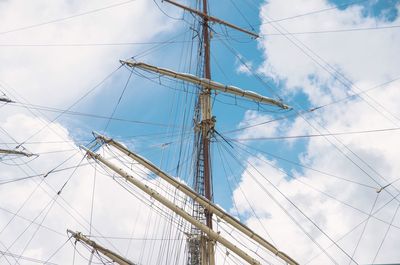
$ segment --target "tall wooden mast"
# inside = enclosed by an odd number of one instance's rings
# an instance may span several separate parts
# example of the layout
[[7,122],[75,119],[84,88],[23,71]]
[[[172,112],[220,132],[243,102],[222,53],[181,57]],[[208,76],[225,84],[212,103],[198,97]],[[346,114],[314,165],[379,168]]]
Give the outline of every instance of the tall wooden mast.
[[[204,191],[204,195],[208,200],[212,201],[212,181],[211,176],[212,172],[211,168],[210,145],[210,139],[212,136],[214,124],[214,119],[212,118],[212,114],[210,101],[211,97],[211,89],[204,87],[201,88],[200,98],[201,118],[199,134],[200,144],[201,149],[196,158],[196,162],[197,168],[195,178],[195,186]],[[201,43],[203,46],[202,52],[204,65],[204,78],[211,80],[210,45],[210,34],[208,24],[208,5],[207,0],[203,0],[203,14],[202,27],[203,39]],[[207,237],[201,236],[199,252],[200,261],[196,262],[205,265],[215,265],[214,250],[214,244]],[[212,230],[212,213],[211,213],[203,208],[206,225]],[[189,255],[193,255],[195,253],[189,253]],[[203,188],[199,186],[203,184]]]
[[[210,157],[210,137],[213,124],[210,100],[211,96],[211,92],[209,88],[204,88],[200,96],[202,116],[201,126],[202,138],[202,142],[204,157],[204,187],[205,197],[211,201],[212,195],[211,172]],[[211,79],[210,52],[210,38],[208,26],[207,9],[207,0],[203,0],[203,11],[205,15],[203,18],[203,26],[204,64],[204,77],[207,79]],[[212,227],[211,216],[207,214],[207,226]]]
[[[194,84],[199,87],[199,96],[196,108],[195,122],[194,163],[194,180],[193,187],[196,193],[212,203],[213,199],[211,156],[210,144],[213,136],[215,123],[215,118],[212,114],[211,103],[211,94],[213,90],[219,91],[255,101],[261,103],[275,106],[285,109],[290,108],[281,102],[267,97],[262,96],[252,91],[244,90],[234,86],[226,85],[211,80],[210,43],[211,37],[209,23],[216,23],[247,34],[253,37],[258,38],[257,34],[210,15],[208,13],[208,0],[200,0],[203,8],[200,10],[194,9],[171,0],[163,0],[166,2],[181,8],[201,18],[201,28],[199,53],[199,59],[201,66],[201,77],[194,76],[190,74],[176,72],[168,69],[158,67],[133,60],[120,61],[121,63],[133,68],[138,68],[143,70],[157,73]],[[193,202],[193,218],[195,218],[197,226],[193,224],[188,240],[188,265],[215,265],[215,257],[214,252],[215,238],[211,237],[209,231],[213,233],[212,212],[208,207],[206,207],[195,200]],[[203,225],[207,228],[206,230],[198,228]]]

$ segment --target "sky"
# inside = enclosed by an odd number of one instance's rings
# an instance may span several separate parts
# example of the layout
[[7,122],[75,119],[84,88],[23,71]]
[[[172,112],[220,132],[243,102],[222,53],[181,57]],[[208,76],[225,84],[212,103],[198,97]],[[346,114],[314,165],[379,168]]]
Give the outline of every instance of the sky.
[[[198,30],[193,16],[163,2],[138,0],[126,1],[9,1],[0,1],[0,94],[15,102],[0,105],[0,148],[14,149],[35,154],[30,157],[2,156],[0,162],[0,264],[37,264],[46,261],[52,264],[87,264],[88,260],[102,262],[87,249],[67,237],[66,228],[80,231],[139,264],[185,264],[185,233],[191,230],[187,223],[103,166],[86,157],[79,145],[90,147],[189,211],[193,210],[183,196],[133,161],[108,146],[94,148],[92,131],[103,133],[119,141],[184,183],[192,184],[193,118],[196,87],[122,66],[119,59],[131,59],[191,74],[199,74],[197,60]],[[215,24],[211,24],[212,34],[211,66],[213,80],[281,100],[293,108],[287,111],[218,93],[213,95],[212,107],[217,123],[212,147],[214,202],[230,213],[302,264],[367,264],[400,263],[400,255],[397,250],[400,236],[398,156],[400,113],[399,74],[400,34],[399,1],[253,0],[233,1],[210,1],[210,14],[258,33],[261,38],[253,39],[245,34]],[[235,233],[230,226],[216,219],[216,231],[244,248],[265,264],[282,264],[278,259],[258,250],[256,246]],[[220,245],[217,249],[217,261],[229,264],[242,264],[241,260]],[[183,1],[194,8],[194,1]]]

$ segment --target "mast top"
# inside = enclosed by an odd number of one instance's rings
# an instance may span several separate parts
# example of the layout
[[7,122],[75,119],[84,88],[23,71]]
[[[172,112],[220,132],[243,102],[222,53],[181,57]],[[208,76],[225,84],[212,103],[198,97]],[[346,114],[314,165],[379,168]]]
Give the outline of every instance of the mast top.
[[183,5],[170,0],[163,0],[166,2],[181,8],[193,14],[195,14],[211,22],[217,23],[231,28],[247,34],[253,37],[254,38],[259,38],[259,35],[256,33],[242,28],[230,23],[215,17],[209,15],[205,13],[189,7]]

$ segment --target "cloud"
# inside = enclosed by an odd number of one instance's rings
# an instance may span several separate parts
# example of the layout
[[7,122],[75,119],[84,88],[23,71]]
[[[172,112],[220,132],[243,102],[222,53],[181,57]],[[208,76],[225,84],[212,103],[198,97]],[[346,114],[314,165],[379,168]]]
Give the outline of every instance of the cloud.
[[250,110],[246,111],[243,119],[238,125],[238,129],[243,129],[243,131],[239,134],[239,138],[255,138],[260,137],[275,136],[278,131],[279,127],[278,129],[279,123],[269,122],[274,118],[270,115],[261,115],[256,111]]
[[[0,198],[0,250],[44,261],[51,257],[50,262],[61,264],[70,264],[75,256],[75,264],[86,264],[91,253],[78,242],[75,255],[73,242],[68,240],[66,229],[78,230],[88,235],[92,220],[92,234],[97,242],[133,260],[153,263],[157,259],[180,259],[183,252],[170,253],[162,252],[142,258],[141,253],[149,253],[165,245],[163,238],[170,238],[174,244],[180,244],[184,239],[184,235],[179,236],[177,226],[171,223],[169,215],[163,216],[158,213],[160,205],[124,183],[117,184],[115,178],[99,166],[96,167],[96,187],[93,187],[95,172],[93,162],[89,165],[65,125],[55,122],[48,124],[49,120],[40,111],[30,111],[2,105],[0,120],[1,148],[13,149],[20,143],[29,140],[20,147],[40,156],[28,158],[2,156],[0,162]],[[129,46],[68,46],[68,44],[90,43],[144,42],[177,28],[151,2],[139,0],[76,18],[8,33],[3,32],[115,4],[111,1],[43,1],[34,2],[14,1],[1,1],[0,6],[0,50],[1,63],[0,70],[1,91],[13,100],[63,108],[69,105],[108,74],[119,66],[119,59],[133,56],[138,49]],[[156,186],[161,184],[155,178],[148,179],[147,172],[130,162],[130,168],[125,168],[137,176],[145,179],[148,185]],[[31,264],[26,260],[8,255],[0,256],[1,263]],[[44,176],[58,165],[61,170]],[[119,235],[123,238],[103,238]],[[19,179],[35,175],[40,175],[23,180]],[[73,171],[78,164],[85,165]],[[94,212],[91,203],[94,197]],[[95,256],[93,262],[100,262]],[[3,181],[13,181],[4,185]],[[145,241],[146,237],[155,239]],[[104,154],[110,156],[105,149]]]
[[[151,199],[138,189],[129,184],[119,176],[99,164],[95,166],[92,160],[83,159],[84,155],[74,143],[67,130],[59,124],[54,123],[29,142],[30,151],[41,155],[33,160],[29,158],[15,158],[2,161],[0,165],[1,181],[19,179],[26,176],[55,171],[46,177],[42,175],[6,184],[0,185],[0,239],[2,251],[10,252],[19,255],[44,261],[51,257],[50,261],[59,264],[69,264],[75,255],[76,264],[86,264],[90,253],[78,242],[77,249],[84,256],[74,254],[73,240],[69,240],[66,233],[67,229],[89,234],[90,229],[95,241],[137,262],[143,260],[151,263],[158,259],[168,260],[173,259],[179,260],[183,258],[184,252],[169,253],[161,252],[151,255],[152,250],[161,248],[167,242],[180,245],[185,239],[185,235],[180,230],[188,231],[188,226],[180,223],[180,219],[169,212],[159,203]],[[150,176],[148,171],[127,157],[111,149],[101,148],[98,152],[120,168],[144,182],[150,187],[157,188],[159,192],[181,206],[185,208],[185,201],[179,200],[182,196],[157,178]],[[28,137],[44,125],[40,119],[21,114],[17,114],[7,118],[6,122],[1,127],[18,139]],[[18,258],[7,256],[2,256],[3,261],[15,262]],[[26,264],[20,259],[21,264]]]
[[236,71],[237,73],[242,74],[250,75],[253,70],[253,63],[250,61],[246,61],[241,57],[243,56],[239,56],[236,61],[237,66]]
[[[232,196],[239,208],[239,213],[248,216],[246,223],[267,237],[261,225],[267,230],[279,248],[286,251],[302,264],[333,264],[331,257],[339,264],[348,264],[351,259],[337,246],[328,247],[333,242],[317,228],[297,209],[293,206],[292,202],[312,220],[349,255],[360,264],[381,263],[396,263],[400,258],[395,250],[399,243],[399,216],[395,215],[399,202],[391,198],[399,193],[395,182],[378,195],[375,189],[397,180],[398,167],[397,159],[400,154],[397,147],[400,143],[396,132],[308,138],[304,148],[297,150],[297,158],[307,168],[282,167],[280,161],[258,154],[248,158],[238,186]],[[325,1],[317,0],[301,2],[271,0],[263,4],[260,15],[265,23],[260,30],[266,37],[260,41],[265,60],[260,70],[266,75],[285,82],[284,92],[295,95],[301,93],[307,96],[308,104],[319,106],[370,88],[398,77],[399,61],[399,33],[394,30],[353,32],[349,33],[285,35],[288,37],[268,34],[284,32],[304,32],[334,29],[370,27],[399,24],[399,18],[390,21],[382,17],[365,17],[362,7],[355,5],[342,10],[337,9],[272,24],[280,29],[275,28],[267,21],[303,13],[333,7]],[[294,135],[344,132],[397,127],[400,116],[398,82],[394,82],[341,102],[328,106],[314,112],[280,124],[280,132],[285,135]],[[249,200],[260,219],[248,214]],[[348,180],[342,180],[319,173],[309,168],[319,170]],[[374,217],[369,219],[364,231],[364,223],[371,211]],[[394,217],[387,237],[382,240]],[[263,132],[256,130],[254,132],[262,137]],[[326,249],[328,254],[321,253],[321,248]],[[291,200],[284,198],[278,189]],[[289,213],[298,224],[293,221],[288,215]],[[356,246],[361,234],[360,244]],[[245,199],[241,193],[247,194]]]
[[[311,139],[297,156],[304,165],[340,176],[352,182],[330,178],[310,169],[301,170],[282,167],[278,161],[258,154],[245,160],[247,167],[233,195],[240,214],[247,216],[247,224],[275,242],[277,246],[303,263],[318,255],[310,264],[327,264],[331,261],[320,250],[282,210],[286,208],[303,229],[323,247],[327,247],[332,243],[278,192],[271,183],[284,193],[334,240],[338,240],[353,227],[365,219],[370,211],[376,196],[377,181],[383,185],[397,178],[398,138],[389,133],[382,137],[370,134],[359,136],[340,136],[341,143],[332,137],[328,138],[374,178],[375,182],[322,138]],[[283,36],[271,36],[261,40],[265,61],[260,70],[265,74],[286,82],[285,93],[304,93],[313,105],[323,104],[396,77],[399,35],[389,30],[349,34],[315,35],[295,35],[305,44],[354,82],[352,90],[314,63],[310,56],[327,68],[326,63],[308,51],[308,57]],[[54,254],[50,261],[68,264],[74,255],[74,246],[68,243],[58,250],[67,240],[65,230],[69,228],[88,233],[91,211],[94,172],[93,165],[86,165],[73,174],[71,169],[52,174],[44,179],[40,177],[0,186],[1,207],[0,222],[1,230],[12,219],[0,238],[2,251],[13,244],[9,251],[18,254],[30,243],[23,255],[45,260]],[[6,84],[8,95],[21,101],[20,96],[38,104],[66,106],[118,65],[118,59],[131,56],[136,50],[132,48],[100,47],[68,47],[62,50],[58,47],[2,47],[0,73],[0,80]],[[173,241],[174,246],[182,246],[186,236],[177,230],[189,231],[185,223],[173,216],[166,219],[158,214],[158,204],[144,196],[137,189],[129,187],[115,175],[98,166],[92,219],[94,239],[140,263],[154,263],[167,258],[183,261],[185,252],[179,247],[171,254],[168,242]],[[0,35],[1,44],[62,43],[124,41],[147,41],[175,28],[150,2],[138,0],[123,6],[104,11],[108,16],[98,13],[29,30]],[[293,123],[273,124],[246,130],[242,136],[251,137],[272,136],[282,132],[281,127],[294,134],[323,131],[348,131],[393,126],[399,113],[397,86],[393,84],[367,93],[366,101],[358,98],[319,110],[308,117],[314,128],[298,117]],[[78,150],[68,130],[61,124],[53,123],[29,141],[44,142],[36,145],[24,145],[30,152],[42,154],[32,161],[24,159],[3,160],[1,167],[2,180],[19,178],[49,171]],[[94,6],[111,5],[111,1],[70,2],[60,1],[27,3],[20,1],[6,1],[0,3],[1,32],[90,9]],[[299,31],[349,27],[367,27],[377,25],[391,25],[399,22],[363,16],[360,7],[355,6],[341,11],[336,10],[281,23],[288,31]],[[354,258],[361,262],[371,263],[398,204],[393,201],[377,213],[369,221]],[[0,126],[20,143],[40,130],[47,121],[41,116],[37,117],[27,111],[13,111],[2,107]],[[261,14],[275,18],[284,17],[312,10],[330,7],[326,2],[319,0],[297,3],[271,0],[264,5]],[[396,218],[376,262],[391,262],[399,259],[397,252],[399,219]],[[126,157],[111,160],[151,186],[166,188],[155,178],[151,178]],[[337,243],[351,255],[363,229],[362,225]],[[269,120],[274,115],[261,115],[249,110],[239,127]],[[75,253],[76,264],[86,264],[91,253],[78,244],[79,253]],[[327,252],[341,264],[348,263],[348,258],[336,247],[331,247]],[[383,180],[370,168],[364,164],[340,143],[346,145],[388,180]],[[382,191],[374,208],[378,209],[390,200],[390,195]],[[54,197],[57,199],[34,238],[29,242],[50,206]],[[83,157],[82,151],[64,165],[74,167]],[[266,23],[261,29],[262,34],[277,33]],[[13,142],[10,136],[3,132],[0,136],[3,142]],[[109,157],[116,154],[100,148],[99,152]],[[260,220],[248,209],[248,199]],[[18,211],[31,193],[33,198]],[[388,117],[384,118],[371,105],[381,110]],[[386,190],[397,194],[393,184]],[[6,256],[10,263],[15,263],[14,257]],[[359,186],[353,182],[360,182],[371,187]],[[60,196],[55,194],[66,184]],[[230,236],[228,227],[222,234]],[[171,220],[177,220],[179,225],[171,224]],[[15,244],[16,234],[22,234]],[[167,190],[171,198],[174,190]],[[73,151],[53,152],[68,149]],[[377,102],[384,104],[384,110]]]
[[[7,1],[1,3],[0,16],[1,27],[0,42],[1,48],[0,59],[2,63],[0,70],[0,81],[8,88],[10,96],[18,94],[32,103],[57,106],[64,106],[95,85],[108,74],[119,66],[119,59],[127,58],[135,54],[137,48],[133,46],[94,45],[90,46],[74,46],[74,44],[97,44],[127,42],[145,42],[161,33],[172,29],[173,23],[165,23],[166,18],[151,2],[138,0],[119,5],[111,1],[50,1],[43,0],[27,3],[23,1]],[[110,6],[114,7],[85,15],[48,24],[43,22],[55,20],[84,12]],[[11,30],[41,23],[44,25],[14,32]]]
[[[343,10],[334,9],[329,11],[301,17],[276,23],[267,23],[260,26],[261,34],[266,36],[261,40],[265,60],[262,68],[264,73],[287,82],[286,87],[288,92],[300,89],[305,93],[313,104],[319,104],[331,98],[338,98],[349,92],[349,86],[354,91],[358,90],[355,86],[359,86],[361,81],[364,86],[371,86],[382,83],[388,80],[398,77],[397,67],[398,63],[396,59],[399,53],[398,43],[400,38],[396,30],[363,31],[342,33],[291,35],[282,36],[278,35],[268,36],[270,34],[292,32],[304,32],[336,29],[363,28],[392,25],[398,24],[398,17],[395,21],[389,22],[384,19],[363,16],[363,11],[362,7],[355,5]],[[294,4],[289,8],[285,1],[279,2],[273,1],[263,6],[260,14],[264,22],[277,18],[285,17],[313,10],[319,10],[332,7],[324,1],[314,0],[301,5]],[[344,74],[354,84],[353,88],[347,79],[340,77],[338,73]],[[332,74],[336,77],[332,79]]]

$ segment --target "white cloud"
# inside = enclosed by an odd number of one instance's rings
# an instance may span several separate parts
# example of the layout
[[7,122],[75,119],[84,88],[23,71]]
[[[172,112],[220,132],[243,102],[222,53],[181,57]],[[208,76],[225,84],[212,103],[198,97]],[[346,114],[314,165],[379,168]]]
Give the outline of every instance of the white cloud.
[[237,66],[236,71],[237,73],[242,74],[250,75],[253,70],[253,63],[251,61],[247,61],[245,60],[240,56],[236,61]]
[[[296,89],[301,89],[309,96],[311,103],[320,104],[331,98],[337,98],[351,92],[334,78],[324,69],[315,63],[311,57],[331,72],[335,72],[329,66],[333,67],[358,86],[361,81],[363,85],[370,86],[384,82],[398,76],[397,70],[399,49],[398,43],[400,38],[396,30],[387,30],[365,31],[324,34],[310,34],[287,36],[267,36],[275,33],[315,31],[335,29],[364,28],[398,24],[399,19],[392,22],[362,16],[362,8],[356,5],[343,10],[333,10],[276,23],[262,25],[261,33],[267,35],[261,42],[264,52],[265,62],[263,66],[264,73],[287,81],[287,90],[292,91]],[[277,18],[285,17],[313,10],[319,10],[331,7],[325,1],[315,0],[299,4],[293,3],[289,5],[284,1],[272,1],[267,5],[263,6],[261,13],[264,22]],[[317,56],[310,51],[316,51]],[[301,47],[301,51],[297,46]]]
[[256,111],[250,110],[246,111],[243,120],[238,124],[238,129],[243,129],[243,131],[239,134],[239,138],[255,138],[260,137],[273,136],[277,133],[279,128],[279,124],[275,122],[270,122],[274,118],[270,115],[265,114],[261,115]]
[[[0,71],[1,90],[14,100],[64,108],[98,82],[119,65],[119,59],[132,56],[137,50],[129,46],[57,47],[12,47],[3,45],[136,42],[144,42],[177,28],[149,1],[138,1],[68,20],[5,34],[0,34],[0,59],[2,63]],[[67,228],[88,233],[91,207],[94,171],[92,166],[88,165],[76,170],[59,197],[56,193],[71,175],[73,169],[53,173],[43,180],[43,176],[0,185],[0,231],[4,229],[0,236],[0,249],[32,258],[44,260],[56,253],[50,261],[60,264],[72,263],[74,248],[69,242],[56,254],[57,249],[67,240],[66,233]],[[175,244],[179,244],[184,238],[183,233],[178,239],[175,226],[158,215],[155,209],[158,204],[153,202],[150,209],[120,186],[110,176],[97,172],[93,218],[93,235],[101,236],[95,240],[135,261],[140,261],[141,252],[151,253],[152,249],[161,248],[165,241],[143,241],[145,237],[156,238],[176,238]],[[3,105],[0,117],[0,136],[2,148],[14,148],[17,143],[29,139],[23,146],[33,153],[40,154],[37,159],[2,157],[0,167],[1,181],[10,180],[48,172],[73,154],[79,152],[61,167],[75,167],[83,157],[66,128],[61,124],[53,123],[44,127],[49,121],[39,112],[31,112]],[[16,1],[1,1],[0,6],[0,32],[35,24],[114,4],[114,1],[43,1],[34,2]],[[142,261],[152,263],[157,259],[179,258],[176,254],[161,252],[156,255],[149,255]],[[83,257],[76,254],[76,264],[87,264],[90,253],[78,243],[78,248]],[[35,224],[29,225],[32,220],[40,225],[53,197],[57,199],[40,228]],[[16,258],[2,255],[0,263],[16,263]],[[103,239],[101,235],[110,236],[120,235],[126,239]],[[160,185],[156,180],[149,180],[148,185]],[[31,264],[21,259],[18,264]],[[129,237],[137,238],[129,243]],[[136,169],[134,165],[126,170]],[[18,211],[26,199],[26,204]],[[81,163],[87,163],[86,158]],[[155,229],[149,230],[149,225]],[[23,251],[29,241],[29,246]]]
[[[246,193],[278,247],[304,262],[320,251],[273,202],[266,204],[265,190],[260,189],[260,183],[276,198],[321,245],[326,246],[331,243],[324,237],[271,187],[250,164],[254,165],[336,240],[366,216],[295,181],[285,177],[277,162],[259,155],[248,160],[248,170],[260,179],[258,184],[249,173],[243,174],[240,186]],[[64,106],[118,65],[117,59],[132,55],[133,50],[127,48],[103,47],[99,48],[77,47],[61,50],[57,48],[1,47],[0,80],[10,84],[21,95],[33,102],[59,104]],[[173,27],[150,1],[139,1],[107,11],[107,20],[99,13],[30,30],[0,35],[0,43],[45,43],[125,41],[148,40]],[[300,35],[299,38],[363,89],[396,76],[399,35],[392,31],[326,35]],[[175,236],[175,229],[135,199],[108,176],[97,174],[93,225],[104,235],[116,235],[153,238]],[[291,93],[300,90],[309,96],[311,103],[319,105],[352,93],[280,36],[272,36],[261,42],[266,60],[262,68],[264,73],[286,81],[286,92]],[[64,232],[66,228],[85,230],[89,225],[80,225],[85,221],[71,207],[83,214],[86,221],[90,218],[91,198],[94,172],[92,167],[84,167],[71,178],[62,194],[65,201],[59,199],[45,221],[24,255],[44,259],[49,257],[67,239],[47,229],[49,228]],[[59,1],[27,3],[20,1],[0,2],[1,31],[16,28],[99,6],[110,5],[110,1],[71,2]],[[354,100],[346,104],[335,105],[315,113],[314,117],[331,131],[346,131],[393,126],[363,102]],[[342,141],[359,154],[390,180],[397,179],[398,136],[388,133],[384,138],[373,135],[341,137]],[[302,163],[352,180],[374,185],[367,177],[340,155],[323,138],[308,141],[307,149],[299,155]],[[376,191],[337,180],[324,177],[309,169],[302,172],[291,172],[301,180],[368,213]],[[388,22],[362,17],[358,6],[341,11],[335,11],[281,23],[290,31],[316,30],[321,28],[366,27],[373,25],[388,25]],[[43,126],[43,122],[29,114],[7,110],[2,113],[0,126],[21,142]],[[32,220],[68,178],[71,171],[52,175],[40,186],[31,202],[18,214]],[[8,179],[29,175],[46,172],[68,157],[68,153],[59,153],[49,159],[45,154],[20,168],[1,165],[1,174]],[[15,212],[38,184],[39,179],[4,185],[0,185],[1,206]],[[297,4],[274,0],[265,5],[262,12],[275,19],[329,6],[323,1],[315,0]],[[386,227],[381,221],[372,218],[355,258],[363,262],[371,262]],[[166,246],[159,243],[137,240],[132,242],[129,255],[132,260],[150,263],[158,258],[174,257],[179,253],[153,252]],[[278,126],[284,126],[292,133],[316,132],[299,118],[292,124],[270,124],[246,130],[242,136],[249,137],[271,136],[282,133]],[[394,114],[400,113],[398,105],[399,97],[394,85],[369,93]],[[392,228],[377,261],[389,262],[397,260],[398,228]],[[30,140],[41,141],[72,140],[67,130],[59,124],[54,124]],[[8,246],[29,222],[18,217],[0,238],[1,242]],[[40,153],[77,147],[72,144],[61,143],[28,146],[30,151]],[[266,121],[274,117],[248,111],[240,127]],[[126,240],[106,239],[99,237],[98,241],[123,253],[129,244]],[[67,244],[51,261],[71,262],[73,254],[73,247]],[[34,231],[33,225],[10,251],[20,253]],[[236,190],[234,196],[241,213],[250,215],[242,193]],[[389,223],[396,205],[392,203],[376,216]],[[342,242],[344,248],[351,253],[360,228]],[[249,218],[246,223],[263,234],[264,230],[257,219]],[[6,224],[13,214],[2,211],[0,218],[0,228]],[[342,264],[346,257],[336,249],[330,253]],[[323,264],[330,262],[322,255],[312,263]],[[378,208],[389,196],[383,192],[378,201]],[[76,165],[83,154],[79,153],[68,165]],[[147,180],[147,184],[155,186],[159,184],[156,180]],[[87,264],[87,260],[78,257],[80,264]],[[142,252],[155,254],[140,258]],[[261,33],[273,32],[265,26]],[[271,166],[267,166],[258,159],[267,160]],[[4,133],[1,140],[11,141]],[[393,224],[400,226],[398,217]],[[64,206],[77,220],[65,211]],[[369,173],[374,173],[364,166]]]
[[[67,240],[66,233],[67,228],[89,234],[94,175],[93,164],[80,167],[74,172],[74,167],[88,162],[72,141],[67,130],[55,122],[30,142],[43,142],[43,144],[27,144],[33,153],[41,155],[31,162],[29,158],[14,159],[0,164],[1,180],[17,179],[29,175],[48,172],[75,153],[73,158],[58,168],[71,167],[71,169],[50,174],[46,178],[42,176],[7,184],[0,185],[0,232],[1,250],[17,254],[42,260],[48,259]],[[120,180],[121,185],[117,185],[118,175],[112,174],[103,167],[97,165],[96,183],[94,196],[92,232],[98,242],[137,262],[141,259],[141,253],[146,253],[144,259],[151,263],[158,259],[181,259],[185,252],[170,253],[158,252],[153,255],[148,255],[152,250],[161,248],[166,241],[160,239],[165,238],[176,244],[180,244],[185,238],[184,233],[177,233],[178,226],[158,214],[158,207],[167,212],[163,206],[146,196],[136,188],[129,187],[126,181]],[[173,195],[178,196],[172,189],[168,188],[158,179],[149,179],[147,170],[115,151],[110,152],[105,148],[98,151],[110,161],[134,176],[143,180],[150,187],[158,187],[161,193],[171,199]],[[39,119],[20,114],[8,117],[2,128],[19,139],[29,136],[43,126]],[[67,264],[72,262],[74,249],[72,244],[68,243],[49,261],[59,264]],[[76,256],[76,264],[86,264],[90,253],[78,243],[78,249],[84,256]],[[48,152],[73,149],[71,152],[46,153]],[[4,263],[6,258],[11,262],[16,262],[12,257],[2,257]],[[104,238],[102,236],[122,237],[122,239]],[[187,230],[188,226],[180,225],[179,229]],[[62,192],[58,197],[56,193],[64,186]],[[63,143],[53,144],[57,141],[71,141]],[[20,264],[30,264],[26,261],[20,260]],[[130,237],[135,238],[129,244]],[[38,228],[37,223],[44,225]],[[175,201],[183,207],[183,203]],[[154,239],[146,242],[146,238]],[[30,224],[32,219],[36,224]],[[23,251],[28,242],[28,248]],[[132,193],[126,192],[125,187]],[[21,166],[14,166],[18,162]],[[41,223],[46,214],[45,221]]]
[[[9,90],[14,89],[20,95],[32,102],[45,105],[64,106],[95,85],[108,74],[119,66],[119,60],[135,55],[136,47],[128,46],[107,46],[47,47],[46,44],[66,44],[87,43],[92,44],[147,41],[161,33],[172,29],[174,23],[166,22],[166,17],[149,1],[136,0],[129,3],[71,19],[0,35],[0,45],[16,45],[43,44],[45,47],[31,47],[27,46],[15,47],[1,46],[0,59],[2,63],[0,70],[0,81],[9,85]],[[10,1],[2,2],[0,12],[0,32],[5,32],[23,27],[57,19],[99,8],[115,5],[116,1],[52,1],[42,0],[33,2],[19,1]]]
[[[373,187],[386,184],[397,179],[399,150],[400,144],[397,131],[332,137],[319,137],[308,139],[306,147],[297,154],[300,161],[306,166],[371,186],[370,188],[326,176],[306,168],[301,172],[285,168],[288,174],[297,178],[284,178],[283,170],[279,171],[277,162],[261,155],[247,159],[247,171],[243,173],[239,186],[234,193],[234,198],[239,207],[241,213],[245,214],[249,205],[238,190],[243,191],[262,218],[262,223],[280,248],[286,251],[303,264],[320,252],[319,248],[305,235],[269,197],[254,179],[255,177],[321,246],[326,247],[332,243],[307,220],[258,173],[253,171],[255,167],[336,241],[368,216],[377,194]],[[264,74],[286,82],[284,93],[304,92],[312,106],[316,106],[333,101],[398,77],[400,51],[398,46],[400,35],[397,30],[384,30],[329,34],[311,34],[288,36],[291,40],[301,46],[304,51],[326,68],[332,66],[355,83],[350,90],[313,61],[284,36],[268,36],[260,41],[265,60],[261,70]],[[305,116],[307,122],[300,116],[291,123],[281,123],[279,132],[285,135],[294,135],[342,132],[398,127],[400,113],[398,83],[393,83],[362,95],[363,99],[355,98],[323,108]],[[369,27],[399,24],[399,18],[392,22],[377,18],[363,16],[359,5],[342,10],[333,10],[280,22],[281,26],[290,32],[316,31],[334,29]],[[390,203],[370,219],[353,259],[361,264],[368,264],[372,262],[398,204],[395,200]],[[332,7],[325,1],[320,0],[306,1],[272,1],[264,4],[261,13],[265,21]],[[399,227],[392,227],[374,263],[396,263],[400,257],[395,249],[399,244]],[[351,256],[363,228],[363,224],[337,243]],[[349,264],[349,258],[336,247],[330,247],[328,253],[340,264]],[[379,208],[392,197],[384,191],[379,194],[375,210]],[[308,264],[329,264],[333,263],[323,253]],[[247,223],[266,235],[255,217],[249,217]],[[261,27],[262,34],[277,33],[268,23]],[[391,185],[386,190],[395,195],[399,192]],[[393,223],[399,225],[398,214]],[[356,210],[340,202],[348,204],[362,211]],[[262,137],[263,132],[255,130],[258,135]],[[246,172],[253,172],[253,178]],[[358,165],[353,164],[347,156]],[[297,41],[305,44],[310,50]],[[268,163],[260,162],[260,158]],[[316,54],[323,58],[324,63]],[[331,143],[338,147],[339,152]],[[265,131],[264,136],[270,135]],[[377,172],[386,179],[382,179]]]

